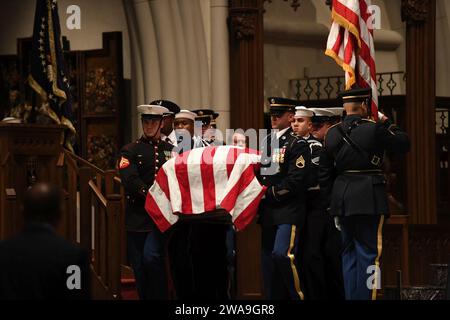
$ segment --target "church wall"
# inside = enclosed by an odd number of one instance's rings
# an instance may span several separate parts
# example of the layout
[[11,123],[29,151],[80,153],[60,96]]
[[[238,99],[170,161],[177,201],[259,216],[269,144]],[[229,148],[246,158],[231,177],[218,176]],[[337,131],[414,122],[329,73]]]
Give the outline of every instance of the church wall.
[[[266,12],[264,17],[265,21],[265,44],[264,48],[265,58],[265,98],[273,95],[292,96],[293,92],[289,87],[289,80],[296,78],[313,77],[335,75],[342,75],[343,73],[332,60],[324,55],[330,22],[330,11],[323,1],[311,1],[304,1],[296,12],[285,1],[275,1],[265,4]],[[381,8],[381,30],[375,30],[376,65],[378,73],[397,71],[405,71],[406,53],[405,35],[406,29],[405,23],[401,19],[401,0],[375,0],[371,2]],[[438,67],[436,71],[437,83],[436,96],[450,96],[450,89],[447,78],[450,73],[450,65],[447,60],[450,55],[450,1],[437,0],[437,17],[436,36],[437,44],[436,63]],[[395,93],[400,94],[405,94],[405,83],[400,81]]]
[[[139,89],[133,95],[137,101],[150,101],[161,98],[176,101],[183,109],[195,109],[209,107],[211,102],[211,49],[211,10],[213,1],[207,0],[194,0],[189,2],[181,0],[141,0],[127,1],[123,0],[128,24],[133,33],[131,44],[131,50],[134,61],[132,67],[132,78],[134,82],[139,83],[139,87],[133,87],[134,90]],[[140,123],[136,114],[131,117],[135,120],[134,126],[136,136],[140,131]],[[218,109],[222,112],[230,107]]]
[[[132,90],[129,108],[133,138],[141,131],[134,105],[162,97],[175,100],[187,108],[205,107],[219,100],[210,94],[214,69],[212,65],[213,48],[212,41],[213,29],[211,4],[221,2],[216,0],[194,0],[187,5],[184,0],[95,0],[59,0],[58,4],[63,36],[67,36],[73,50],[88,50],[102,47],[102,32],[121,31],[123,36],[124,75],[128,87]],[[303,0],[296,13],[286,1],[275,0],[265,4],[266,11],[264,16],[266,37],[264,51],[265,96],[277,95],[293,96],[289,86],[289,79],[343,74],[332,59],[324,55],[327,34],[330,23],[330,12],[324,1]],[[376,46],[377,72],[405,71],[405,26],[401,19],[400,0],[374,0],[373,3],[381,7],[381,31],[375,31]],[[0,21],[0,54],[16,54],[17,38],[32,36],[35,0],[22,1],[1,1],[0,12],[7,12]],[[447,77],[450,72],[448,58],[450,51],[450,1],[437,0],[437,96],[450,96],[450,88],[447,84]],[[69,16],[66,12],[67,7],[74,4],[81,8],[81,30],[67,30],[66,20]],[[227,119],[229,107],[224,99],[220,97],[218,110],[225,115],[222,119]],[[161,3],[168,3],[166,11],[173,19],[166,19],[160,11]],[[399,92],[404,93],[404,83],[399,83]],[[228,120],[223,120],[219,125],[226,128]],[[170,46],[166,44],[168,38],[171,42]],[[131,8],[124,5],[132,3]]]
[[[293,97],[293,90],[289,88],[289,80],[296,78],[343,75],[343,72],[332,59],[324,55],[330,24],[330,11],[323,1],[311,1],[303,1],[296,13],[285,1],[274,1],[266,5],[265,22],[265,64],[265,96],[277,95]],[[404,26],[401,20],[399,0],[390,1],[388,9],[386,1],[378,0],[371,2],[381,7],[381,30],[375,30],[376,64],[378,73],[384,72],[401,71],[405,70]],[[396,93],[404,93],[405,84],[400,81]],[[391,6],[399,7],[392,10]]]
[[[227,0],[105,0],[59,0],[58,5],[62,34],[70,40],[71,50],[88,50],[102,48],[102,32],[121,31],[123,38],[123,69],[129,104],[129,123],[131,138],[135,138],[141,133],[141,125],[135,109],[136,105],[162,98],[175,101],[184,108],[189,109],[215,107],[223,116],[219,117],[219,127],[226,128],[229,122],[228,38],[227,32],[222,32],[223,36],[217,39],[217,31],[212,33],[212,26],[226,31],[226,26]],[[0,55],[17,54],[17,38],[32,36],[36,0],[25,1],[1,1],[0,8],[1,12],[8,12],[0,22]],[[66,12],[68,5],[78,5],[81,10],[81,30],[67,30],[66,19],[70,16]],[[218,50],[225,52],[214,62],[225,67],[212,69],[212,53]],[[215,84],[214,96],[211,96],[212,78]],[[217,22],[217,11],[223,18],[221,22]],[[222,75],[218,75],[213,70],[218,70]]]
[[[85,50],[98,49],[102,48],[102,32],[118,31],[122,32],[124,65],[124,78],[130,79],[130,55],[128,30],[121,0],[98,0],[94,1],[86,0],[59,0],[58,5],[61,28],[62,35],[67,37],[70,42],[71,50]],[[31,37],[33,32],[33,28],[36,0],[20,1],[2,1],[0,4],[0,12],[8,14],[2,14],[0,21],[0,55],[11,54],[17,54],[17,38]],[[78,5],[81,10],[81,30],[68,30],[66,26],[66,20],[70,15],[65,12],[70,5]]]

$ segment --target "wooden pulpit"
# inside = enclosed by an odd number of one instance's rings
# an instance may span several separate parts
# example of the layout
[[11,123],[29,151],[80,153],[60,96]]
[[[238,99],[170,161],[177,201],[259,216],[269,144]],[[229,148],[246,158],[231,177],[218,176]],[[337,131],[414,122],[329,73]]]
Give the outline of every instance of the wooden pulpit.
[[52,182],[64,188],[64,211],[57,232],[69,240],[74,241],[76,237],[76,186],[70,185],[71,179],[67,177],[70,173],[64,165],[63,135],[65,127],[60,125],[48,125],[26,124],[6,123],[0,121],[0,241],[17,233],[23,226],[21,207],[23,196],[28,187],[37,182]]

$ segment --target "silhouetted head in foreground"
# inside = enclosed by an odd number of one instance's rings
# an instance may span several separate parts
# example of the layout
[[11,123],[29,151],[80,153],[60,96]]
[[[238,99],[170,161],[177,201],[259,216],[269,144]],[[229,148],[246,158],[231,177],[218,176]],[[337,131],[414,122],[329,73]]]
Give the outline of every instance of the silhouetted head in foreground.
[[60,218],[62,210],[62,189],[59,187],[50,183],[37,183],[27,190],[24,197],[24,217],[27,222],[34,222],[47,223],[55,226],[58,222]]

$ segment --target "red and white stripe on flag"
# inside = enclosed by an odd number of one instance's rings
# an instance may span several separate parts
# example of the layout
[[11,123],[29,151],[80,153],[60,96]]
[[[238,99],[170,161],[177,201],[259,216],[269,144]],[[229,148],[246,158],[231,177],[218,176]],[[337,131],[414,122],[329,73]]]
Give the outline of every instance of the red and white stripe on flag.
[[175,157],[166,162],[158,172],[155,182],[149,190],[146,200],[145,209],[161,231],[165,231],[178,221],[179,215],[206,214],[217,209],[225,209],[230,215],[237,230],[242,230],[251,222],[256,215],[260,200],[265,193],[266,187],[261,185],[255,175],[255,168],[260,165],[260,156],[257,151],[230,146],[212,146],[191,150]]
[[342,67],[345,72],[346,90],[351,88],[355,84],[363,88],[372,87],[372,115],[376,121],[378,114],[378,93],[376,79],[375,53],[372,20],[371,14],[368,9],[371,4],[371,0],[333,0],[332,5],[332,24],[329,35],[325,54],[331,57]]

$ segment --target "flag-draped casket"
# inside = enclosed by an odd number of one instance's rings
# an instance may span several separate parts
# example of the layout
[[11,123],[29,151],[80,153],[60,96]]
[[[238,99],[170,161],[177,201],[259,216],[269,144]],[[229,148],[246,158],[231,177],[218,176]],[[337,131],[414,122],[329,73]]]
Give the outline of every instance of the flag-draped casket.
[[195,149],[176,156],[165,163],[158,172],[155,182],[149,190],[146,201],[145,208],[159,229],[163,232],[178,221],[181,215],[189,216],[202,214],[206,215],[219,209],[224,209],[230,216],[237,230],[241,230],[247,226],[256,215],[259,203],[266,189],[258,180],[255,175],[255,171],[259,169],[260,157],[256,151],[230,146],[215,146]]

